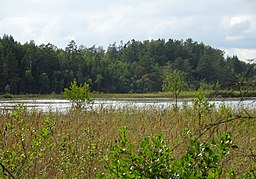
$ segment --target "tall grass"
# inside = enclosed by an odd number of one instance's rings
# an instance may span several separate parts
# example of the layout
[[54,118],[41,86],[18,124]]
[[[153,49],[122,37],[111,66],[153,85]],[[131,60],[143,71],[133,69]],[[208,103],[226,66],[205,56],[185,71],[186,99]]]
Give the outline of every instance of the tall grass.
[[[173,95],[168,92],[164,92],[146,93],[135,93],[125,94],[105,93],[101,93],[93,92],[92,95],[93,98],[165,98],[174,97]],[[214,96],[226,98],[239,97],[255,97],[256,95],[256,90],[246,91],[228,90],[221,90],[217,91],[209,90],[204,90],[203,93],[209,97]],[[23,98],[28,99],[26,98],[41,99],[64,99],[64,95],[62,94],[50,93],[52,94],[20,94],[16,95],[6,93],[8,94],[2,94],[0,95],[0,99],[7,98]],[[182,91],[179,97],[182,98],[193,98],[197,92],[192,90],[190,91]]]
[[161,110],[154,108],[143,110],[134,108],[130,109],[116,110],[112,109],[97,111],[84,111],[78,110],[65,113],[53,112],[28,111],[22,107],[11,113],[0,114],[0,177],[19,178],[97,178],[98,174],[104,171],[104,165],[100,161],[102,157],[108,154],[111,147],[115,145],[115,141],[118,137],[118,132],[121,127],[126,126],[129,131],[129,142],[138,147],[141,140],[146,136],[152,136],[162,133],[166,142],[171,146],[175,158],[179,158],[186,150],[189,143],[192,138],[199,138],[203,142],[218,138],[220,134],[231,132],[233,137],[233,141],[239,148],[232,150],[221,164],[224,171],[229,171],[232,167],[235,172],[235,176],[243,176],[244,172],[252,170],[256,163],[256,110],[245,110],[235,111],[224,106],[218,109],[213,108],[200,110],[194,106],[192,107],[186,107],[181,110],[177,109],[171,109]]

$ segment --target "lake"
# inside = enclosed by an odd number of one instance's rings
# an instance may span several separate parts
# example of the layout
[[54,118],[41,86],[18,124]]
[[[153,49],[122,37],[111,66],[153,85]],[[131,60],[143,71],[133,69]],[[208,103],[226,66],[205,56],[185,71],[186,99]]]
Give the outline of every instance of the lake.
[[[114,109],[118,110],[131,109],[135,108],[138,109],[145,109],[156,108],[160,110],[165,109],[172,107],[175,103],[174,99],[166,98],[116,98],[116,99],[113,98],[109,99],[95,99],[94,103],[90,107],[91,110],[108,109]],[[34,109],[44,111],[57,111],[64,112],[71,108],[71,104],[68,100],[58,99],[0,99],[0,109],[3,111],[7,111],[12,109],[19,104],[24,104],[22,105],[30,110]],[[220,99],[210,100],[210,104],[215,104],[216,108],[220,107],[223,104],[234,109],[241,109],[242,107],[250,109],[256,109],[256,98],[252,98],[241,101],[239,98],[229,98],[227,99]],[[178,106],[182,108],[185,105],[192,106],[192,99],[183,99],[178,102]]]

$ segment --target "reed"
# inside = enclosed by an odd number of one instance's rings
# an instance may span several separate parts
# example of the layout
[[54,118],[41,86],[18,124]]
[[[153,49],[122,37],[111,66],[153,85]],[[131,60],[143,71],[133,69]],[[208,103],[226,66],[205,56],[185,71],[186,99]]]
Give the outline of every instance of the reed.
[[232,167],[237,175],[241,177],[244,172],[249,171],[256,165],[255,159],[256,149],[256,110],[245,110],[236,111],[224,106],[218,109],[199,109],[194,106],[181,109],[172,109],[160,110],[153,107],[145,110],[133,108],[113,109],[105,109],[103,108],[99,111],[92,111],[72,110],[66,113],[62,113],[57,111],[44,112],[36,111],[28,111],[24,108],[20,107],[11,113],[3,113],[0,117],[0,177],[19,178],[97,178],[98,174],[104,171],[104,165],[100,160],[109,153],[110,148],[115,145],[119,134],[118,132],[121,127],[126,126],[129,132],[129,142],[138,147],[141,140],[147,136],[153,136],[162,133],[166,142],[170,145],[175,158],[179,158],[184,153],[192,138],[200,138],[200,141],[204,142],[216,139],[222,134],[227,132],[231,132],[233,137],[233,141],[239,148],[232,151],[222,163],[223,170],[227,171]]
[[[129,94],[129,93],[124,94],[108,93],[101,93],[93,92],[92,95],[93,98],[171,98],[175,97],[169,94],[169,92],[165,92],[145,93],[133,93]],[[212,96],[222,98],[246,97],[256,97],[256,92],[255,90],[247,91],[227,90],[221,90],[217,91],[209,90],[204,90],[203,92],[206,96],[210,97]],[[50,93],[52,94],[4,94],[0,95],[0,99],[7,98],[22,98],[29,99],[27,98],[42,99],[64,99],[64,95],[62,94]],[[179,97],[182,98],[193,98],[197,92],[192,90],[190,91],[182,91]]]

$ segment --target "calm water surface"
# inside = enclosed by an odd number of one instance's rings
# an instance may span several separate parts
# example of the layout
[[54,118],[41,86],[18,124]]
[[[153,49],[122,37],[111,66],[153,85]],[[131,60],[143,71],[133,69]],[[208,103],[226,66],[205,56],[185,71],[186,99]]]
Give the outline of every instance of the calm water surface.
[[[89,108],[93,110],[98,110],[103,108],[106,109],[129,109],[127,108],[148,109],[152,108],[164,109],[172,107],[175,103],[174,99],[164,98],[125,98],[121,99],[95,99],[94,103]],[[64,112],[71,108],[71,104],[68,100],[56,99],[0,99],[0,110],[10,110],[19,104],[23,104],[23,106],[29,109],[33,109],[45,111],[49,111],[50,110],[55,111],[59,111]],[[254,109],[256,108],[256,98],[252,98],[241,101],[239,98],[230,98],[228,99],[219,99],[211,100],[210,103],[212,104],[214,103],[217,108],[223,104],[234,109],[239,109],[243,108]],[[178,102],[178,107],[182,107],[185,105],[192,106],[192,99],[183,99]]]

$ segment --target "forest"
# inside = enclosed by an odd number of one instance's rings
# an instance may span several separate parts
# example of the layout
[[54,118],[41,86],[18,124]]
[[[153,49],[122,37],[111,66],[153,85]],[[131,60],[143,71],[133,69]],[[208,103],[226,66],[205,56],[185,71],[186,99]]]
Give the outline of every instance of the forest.
[[223,51],[201,43],[194,41],[190,38],[185,40],[163,39],[153,40],[137,41],[133,39],[125,43],[121,41],[118,45],[115,43],[111,44],[105,49],[100,46],[85,47],[83,44],[79,46],[72,39],[65,49],[61,49],[50,43],[38,45],[32,40],[23,44],[17,41],[10,35],[4,35],[0,40],[0,94],[8,93],[15,94],[35,94],[62,93],[64,88],[68,87],[74,79],[80,84],[85,82],[90,85],[91,91],[109,93],[141,93],[158,92],[162,91],[163,80],[164,76],[174,70],[178,70],[184,72],[187,85],[187,90],[196,90],[202,82],[210,86],[219,85],[221,89],[226,89],[235,88],[238,83],[242,83],[255,81],[256,69],[253,64],[239,60],[237,56],[229,56],[225,57]]

